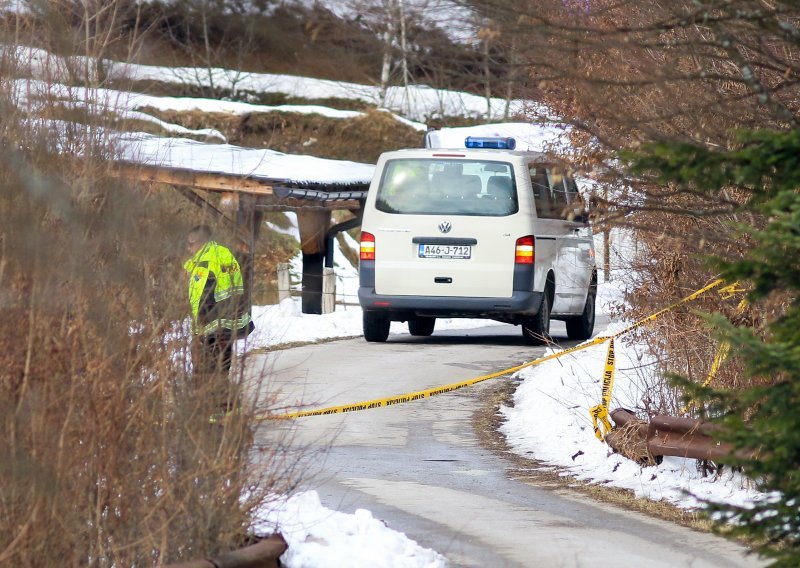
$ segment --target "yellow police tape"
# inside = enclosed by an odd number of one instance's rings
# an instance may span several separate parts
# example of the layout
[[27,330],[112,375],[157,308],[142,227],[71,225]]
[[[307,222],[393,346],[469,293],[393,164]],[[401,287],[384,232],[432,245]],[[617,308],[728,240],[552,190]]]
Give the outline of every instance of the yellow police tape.
[[[342,414],[352,412],[377,408],[382,408],[427,398],[461,389],[491,379],[511,374],[523,369],[565,356],[614,339],[654,320],[666,313],[682,305],[691,301],[722,284],[724,280],[720,279],[653,314],[628,326],[622,330],[609,336],[600,336],[577,346],[550,354],[526,363],[464,381],[420,391],[412,392],[395,396],[312,410],[300,411],[277,415],[265,415],[257,416],[255,420],[282,419],[290,419],[313,416]],[[607,417],[612,383],[608,388],[608,401],[605,405],[605,413]],[[610,381],[613,383],[613,367]],[[611,350],[612,362],[613,366],[613,350]],[[606,390],[604,382],[604,394]]]
[[[722,341],[719,346],[706,377],[702,384],[703,387],[707,387],[713,380],[730,352],[730,343],[727,341]],[[746,289],[738,287],[738,281],[721,289],[718,292],[723,300],[729,299],[738,293],[745,292]],[[739,302],[735,311],[735,315],[739,316],[744,313],[749,304],[746,297]],[[695,401],[691,400],[680,411],[685,414],[695,406]]]
[[386,407],[427,398],[461,389],[488,380],[513,373],[522,369],[561,357],[567,354],[582,350],[606,341],[608,337],[597,337],[589,342],[542,357],[538,359],[493,373],[460,382],[424,390],[399,395],[387,398],[376,399],[349,404],[329,407],[314,410],[300,411],[279,415],[267,415],[256,417],[257,420],[274,419],[285,419],[324,415],[339,414],[369,409]]
[[[604,371],[603,376],[603,384],[601,394],[601,402],[590,409],[594,432],[597,438],[602,441],[605,435],[609,433],[612,429],[609,414],[609,409],[611,398],[611,394],[613,387],[615,367],[614,338],[612,337],[609,342]],[[600,426],[602,426],[604,432],[601,432]]]

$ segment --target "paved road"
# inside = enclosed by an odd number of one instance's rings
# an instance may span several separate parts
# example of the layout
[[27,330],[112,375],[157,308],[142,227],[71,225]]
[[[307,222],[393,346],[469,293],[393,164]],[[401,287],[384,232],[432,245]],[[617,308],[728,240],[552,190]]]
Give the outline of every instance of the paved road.
[[[421,544],[445,554],[453,566],[574,567],[610,565],[652,567],[739,567],[761,565],[755,558],[722,539],[568,494],[508,478],[510,463],[481,446],[472,428],[471,417],[484,404],[494,382],[508,379],[495,379],[470,388],[403,405],[348,414],[304,418],[276,426],[274,422],[265,423],[256,439],[269,447],[290,435],[292,447],[302,449],[309,472],[303,486],[317,490],[325,506],[350,513],[361,507]],[[288,404],[301,400],[310,408],[348,403],[399,394],[463,380],[512,366],[539,356],[543,350],[522,345],[519,328],[497,325],[477,330],[435,333],[431,338],[392,336],[386,344],[369,344],[358,338],[276,352],[252,359],[251,375],[269,372],[265,390],[280,391],[278,401]],[[563,325],[554,324],[554,336],[564,338]]]

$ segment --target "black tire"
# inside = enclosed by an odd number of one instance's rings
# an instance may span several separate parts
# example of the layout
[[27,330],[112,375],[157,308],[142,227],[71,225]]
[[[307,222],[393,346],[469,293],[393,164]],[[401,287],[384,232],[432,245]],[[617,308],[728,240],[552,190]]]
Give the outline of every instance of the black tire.
[[385,342],[388,338],[390,326],[390,320],[387,314],[373,311],[364,311],[362,321],[364,338],[368,342]]
[[595,308],[596,292],[591,288],[588,293],[585,305],[582,314],[578,317],[565,319],[567,334],[570,340],[586,340],[591,338],[593,334],[595,319]]
[[436,319],[437,318],[430,317],[411,319],[408,322],[409,331],[412,336],[430,336],[433,332],[435,327]]
[[522,324],[522,334],[526,343],[530,345],[544,345],[552,342],[549,331],[550,329],[551,295],[549,287],[548,287],[542,297],[542,301],[537,314]]

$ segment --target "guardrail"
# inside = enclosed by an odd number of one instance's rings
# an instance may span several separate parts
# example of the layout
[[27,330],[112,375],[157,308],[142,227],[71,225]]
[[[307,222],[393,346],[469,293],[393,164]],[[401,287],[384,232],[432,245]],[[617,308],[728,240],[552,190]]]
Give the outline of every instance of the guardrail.
[[638,418],[627,409],[615,409],[609,414],[617,427],[605,436],[605,440],[615,451],[640,463],[651,465],[660,462],[663,456],[673,456],[712,461],[719,465],[732,453],[732,445],[718,440],[719,427],[713,424],[694,419],[661,415],[652,416],[649,423]]

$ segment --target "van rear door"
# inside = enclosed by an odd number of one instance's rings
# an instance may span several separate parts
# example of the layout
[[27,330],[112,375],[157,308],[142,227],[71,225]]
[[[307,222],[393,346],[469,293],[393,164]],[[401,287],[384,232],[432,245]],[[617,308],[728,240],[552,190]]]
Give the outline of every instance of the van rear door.
[[508,218],[520,217],[512,164],[507,162],[488,160],[461,160],[450,158],[410,158],[387,161],[375,200],[375,213],[371,218],[370,226],[375,236],[376,290],[377,294],[458,297],[512,297],[516,237],[524,235],[516,235]]

